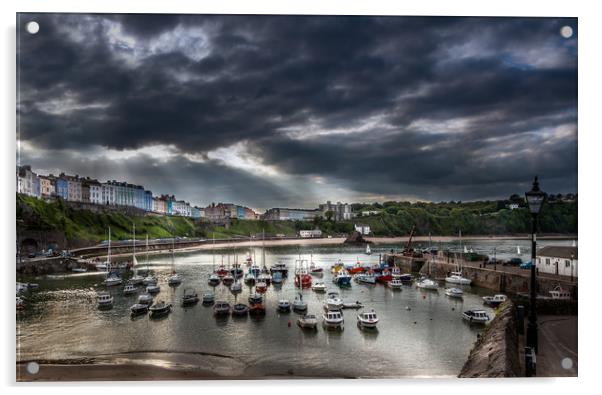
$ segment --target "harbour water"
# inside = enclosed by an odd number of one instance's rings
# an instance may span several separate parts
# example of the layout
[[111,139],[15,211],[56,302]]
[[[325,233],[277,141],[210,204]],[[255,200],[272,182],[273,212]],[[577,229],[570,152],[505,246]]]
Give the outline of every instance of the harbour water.
[[[281,262],[289,267],[289,276],[281,287],[270,286],[264,297],[267,314],[262,318],[239,318],[215,319],[212,308],[200,304],[185,308],[180,306],[184,288],[194,287],[199,294],[213,289],[217,300],[246,303],[251,287],[243,285],[243,292],[235,296],[223,285],[211,288],[206,281],[213,270],[213,253],[206,251],[175,255],[175,268],[184,278],[183,284],[175,288],[167,286],[167,278],[172,269],[170,255],[149,257],[148,268],[158,277],[161,291],[155,298],[173,304],[173,312],[165,318],[156,321],[146,316],[130,318],[129,308],[136,300],[136,296],[122,296],[123,285],[109,288],[115,299],[113,309],[104,311],[98,310],[95,301],[97,291],[108,289],[101,285],[104,275],[97,273],[68,274],[28,279],[39,284],[39,290],[25,294],[25,308],[17,317],[17,361],[91,361],[99,363],[149,364],[183,370],[201,367],[221,376],[271,377],[292,375],[306,377],[434,377],[457,376],[481,330],[470,326],[460,318],[463,310],[482,307],[493,317],[493,311],[483,306],[481,296],[491,292],[467,286],[462,300],[445,297],[443,283],[438,292],[420,290],[413,286],[404,286],[401,291],[394,291],[381,285],[368,286],[355,283],[348,289],[338,289],[332,282],[330,267],[339,258],[346,264],[378,262],[379,255],[399,246],[376,245],[371,256],[363,255],[363,248],[323,246],[265,248],[266,266]],[[345,326],[343,331],[325,330],[320,324],[317,331],[302,330],[296,325],[297,313],[277,313],[277,301],[284,298],[292,301],[300,291],[294,287],[293,270],[297,258],[310,259],[310,253],[317,265],[325,268],[323,278],[314,277],[314,281],[322,281],[331,289],[337,289],[345,301],[358,301],[377,311],[380,319],[377,331],[361,330],[356,325],[357,310],[344,310]],[[318,294],[309,289],[302,291],[310,312],[317,315],[321,324],[325,294]],[[215,252],[216,268],[221,262],[234,264],[235,254],[242,263],[249,249],[222,249]],[[520,246],[528,256],[528,241],[504,241],[502,251]],[[470,243],[476,253],[490,247],[486,241]],[[257,263],[262,264],[260,247],[250,250]],[[141,271],[146,271],[144,252],[137,256]]]

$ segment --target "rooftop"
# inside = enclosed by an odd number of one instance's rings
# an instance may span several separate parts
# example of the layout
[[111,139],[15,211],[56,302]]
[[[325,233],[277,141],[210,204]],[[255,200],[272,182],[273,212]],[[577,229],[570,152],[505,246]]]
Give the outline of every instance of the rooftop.
[[540,256],[555,257],[567,259],[578,259],[578,247],[566,246],[547,246],[542,248],[538,251],[538,255]]

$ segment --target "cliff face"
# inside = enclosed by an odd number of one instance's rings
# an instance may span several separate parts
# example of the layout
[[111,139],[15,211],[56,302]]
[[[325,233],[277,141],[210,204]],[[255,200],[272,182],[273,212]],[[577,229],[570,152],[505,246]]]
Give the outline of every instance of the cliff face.
[[498,313],[482,336],[475,345],[468,358],[459,375],[460,378],[484,378],[517,377],[522,376],[519,358],[517,326],[515,310],[514,304],[510,301],[503,304],[500,308]]

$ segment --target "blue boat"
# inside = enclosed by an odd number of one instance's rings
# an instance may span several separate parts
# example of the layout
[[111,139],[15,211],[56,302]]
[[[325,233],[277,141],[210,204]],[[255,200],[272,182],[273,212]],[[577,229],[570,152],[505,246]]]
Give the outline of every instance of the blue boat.
[[345,270],[341,270],[334,276],[333,281],[334,283],[340,287],[347,287],[351,286],[351,280],[352,278],[350,274]]

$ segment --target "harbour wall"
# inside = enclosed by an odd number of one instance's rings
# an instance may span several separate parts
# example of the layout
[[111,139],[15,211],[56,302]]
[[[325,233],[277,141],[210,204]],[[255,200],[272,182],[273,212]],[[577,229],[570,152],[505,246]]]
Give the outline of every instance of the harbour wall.
[[458,377],[463,378],[485,378],[518,377],[522,376],[519,355],[519,345],[517,329],[517,317],[515,305],[510,300],[501,305],[497,312],[496,316],[492,321],[483,334],[477,341],[470,354]]

